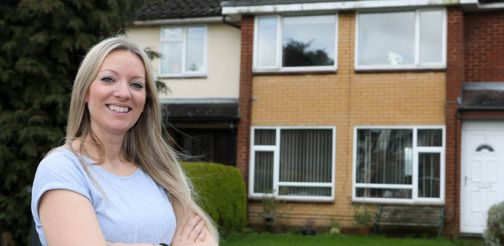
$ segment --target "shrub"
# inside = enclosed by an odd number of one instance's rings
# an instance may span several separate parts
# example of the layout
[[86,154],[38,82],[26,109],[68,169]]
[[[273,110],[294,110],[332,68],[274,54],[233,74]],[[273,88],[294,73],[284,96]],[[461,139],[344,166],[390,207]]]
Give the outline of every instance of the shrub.
[[221,164],[209,163],[184,163],[183,166],[195,189],[199,195],[199,202],[202,207],[212,218],[219,227],[221,233],[225,233],[233,231],[241,231],[246,225],[246,194],[244,181],[239,171],[235,167],[227,166]]
[[371,226],[374,222],[375,217],[375,213],[373,212],[374,208],[369,208],[368,205],[364,204],[355,204],[357,205],[353,205],[354,212],[353,216],[354,220],[354,225],[358,227],[367,227]]
[[497,246],[504,244],[504,202],[496,204],[491,207],[488,212],[487,224],[487,228],[483,235],[486,245]]

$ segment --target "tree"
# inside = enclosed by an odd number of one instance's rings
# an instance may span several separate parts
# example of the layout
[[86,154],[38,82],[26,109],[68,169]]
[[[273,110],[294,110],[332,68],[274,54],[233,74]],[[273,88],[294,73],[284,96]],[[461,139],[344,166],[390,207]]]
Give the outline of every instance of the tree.
[[305,43],[304,42],[291,39],[286,43],[283,48],[284,58],[284,66],[290,67],[297,66],[312,66],[316,65],[320,66],[327,65],[334,65],[334,60],[330,58],[325,50],[321,49],[313,50],[309,50],[313,40]]
[[24,246],[29,235],[31,215],[30,210],[30,189],[36,167],[47,151],[63,142],[67,113],[73,81],[81,60],[89,48],[103,38],[122,33],[133,18],[135,9],[142,5],[145,1],[106,0],[2,0],[0,4],[0,215],[0,233],[5,234],[12,233],[14,240]]

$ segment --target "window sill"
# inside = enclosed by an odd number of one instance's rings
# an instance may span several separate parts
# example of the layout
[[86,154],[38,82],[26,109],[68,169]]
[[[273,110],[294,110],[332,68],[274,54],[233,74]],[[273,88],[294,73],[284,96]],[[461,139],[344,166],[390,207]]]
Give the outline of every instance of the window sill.
[[359,66],[355,67],[355,72],[358,73],[387,73],[408,72],[433,72],[444,71],[446,70],[446,66],[442,66],[422,67],[375,67],[371,66],[367,67],[357,67]]
[[[280,201],[296,202],[305,203],[333,203],[335,199],[333,198],[335,197],[322,197],[308,196],[304,197],[298,196],[274,196],[275,200]],[[248,199],[250,200],[259,201],[263,200],[266,196],[267,195],[249,194]]]
[[293,75],[306,74],[336,74],[338,70],[334,67],[330,67],[332,68],[315,68],[305,69],[307,68],[299,69],[260,69],[254,68],[253,70],[253,74],[258,75],[290,75],[295,74]]
[[160,75],[159,74],[158,79],[192,79],[203,78],[207,78],[207,74],[184,74],[180,75]]
[[395,204],[416,205],[444,205],[444,201],[441,199],[428,199],[424,200],[420,199],[415,200],[409,199],[401,199],[369,198],[353,198],[351,203],[356,203],[377,204]]

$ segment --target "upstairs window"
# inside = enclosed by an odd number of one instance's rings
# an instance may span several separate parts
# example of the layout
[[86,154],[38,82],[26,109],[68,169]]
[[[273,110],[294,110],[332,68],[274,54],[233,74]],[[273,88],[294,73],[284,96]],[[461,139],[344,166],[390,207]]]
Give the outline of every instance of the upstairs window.
[[207,28],[206,26],[175,26],[173,27],[164,27],[161,31],[161,49],[160,76],[164,77],[183,76],[206,76],[206,70]]
[[398,12],[374,13],[358,13],[357,34],[356,69],[415,69],[430,68],[432,69],[445,67],[446,39],[446,15],[443,9],[430,9],[426,10],[422,10]]
[[257,17],[255,21],[254,60],[254,70],[259,72],[264,71],[292,71],[335,70],[337,57],[336,53],[337,35],[337,16],[333,15],[325,15],[323,16],[265,16]]

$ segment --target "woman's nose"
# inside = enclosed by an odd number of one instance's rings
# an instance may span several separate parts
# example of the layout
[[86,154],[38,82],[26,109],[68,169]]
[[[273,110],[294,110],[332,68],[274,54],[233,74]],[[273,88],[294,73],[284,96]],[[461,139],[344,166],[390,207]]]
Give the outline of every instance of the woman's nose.
[[119,83],[116,83],[116,87],[114,93],[115,96],[123,99],[127,99],[130,98],[131,94],[130,93],[128,82],[124,81],[120,81]]

